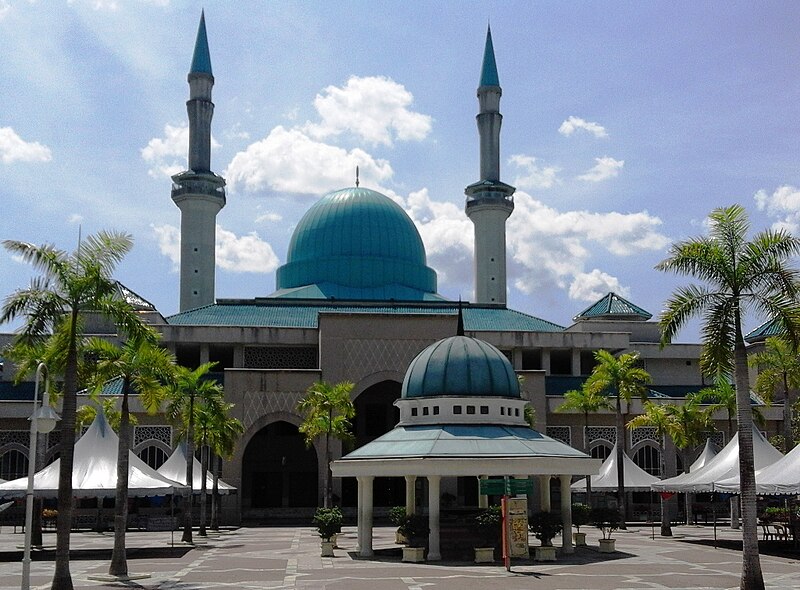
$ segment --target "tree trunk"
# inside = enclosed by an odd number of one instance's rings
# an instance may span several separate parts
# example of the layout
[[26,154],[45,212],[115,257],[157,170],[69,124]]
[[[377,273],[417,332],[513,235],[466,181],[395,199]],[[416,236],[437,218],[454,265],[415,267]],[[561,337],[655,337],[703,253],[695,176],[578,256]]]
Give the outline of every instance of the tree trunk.
[[330,434],[326,432],[325,443],[325,465],[324,490],[323,506],[328,509],[331,505],[331,484],[330,465],[331,461],[330,454]]
[[212,452],[211,459],[213,477],[212,490],[211,517],[211,530],[218,531],[219,527],[220,495],[218,483],[220,474],[222,458],[213,453]]
[[737,309],[735,323],[734,368],[735,373],[739,441],[740,483],[742,522],[743,559],[740,590],[764,590],[764,583],[758,550],[756,489],[754,469],[753,434],[753,420],[750,395],[747,354],[742,334],[740,316]]
[[[660,532],[661,536],[672,536],[672,532],[669,515],[669,508],[666,500],[662,497],[660,498],[661,518],[661,530]],[[666,471],[666,466],[665,451],[663,441],[663,435],[661,435],[661,440],[659,445],[660,459],[660,466],[661,478],[665,477]]]
[[193,517],[192,519],[193,503],[193,474],[194,452],[194,412],[193,408],[194,404],[194,394],[189,395],[189,418],[188,423],[186,459],[186,473],[188,492],[184,509],[184,526],[181,541],[187,543],[193,543],[192,535]]
[[790,391],[786,373],[783,376],[784,396],[783,419],[784,451],[785,453],[789,453],[794,447],[794,439],[792,431],[792,418],[794,398]]
[[201,478],[200,511],[200,516],[199,535],[203,537],[207,536],[206,525],[207,492],[207,486],[206,475],[208,467],[208,448],[206,444],[201,444]]
[[618,390],[617,394],[616,417],[617,458],[617,472],[618,480],[617,499],[618,509],[621,518],[620,529],[626,529],[627,516],[624,479],[624,464],[625,446],[624,419],[621,407],[621,396]]
[[[35,497],[33,507],[33,517],[31,531],[31,547],[42,547],[43,543],[42,518],[42,512],[44,504],[44,499]],[[47,444],[48,434],[37,433],[37,449],[34,467],[35,473],[41,470],[46,466],[45,464],[47,449]]]
[[59,481],[56,553],[54,575],[51,590],[73,590],[69,564],[70,540],[73,512],[73,499],[72,474],[74,462],[77,376],[77,329],[78,313],[76,308],[71,311],[69,340],[64,373],[64,390],[62,402]]
[[126,576],[128,572],[126,556],[126,541],[125,537],[127,524],[128,506],[129,463],[130,440],[129,391],[129,379],[125,377],[123,383],[123,390],[121,414],[118,443],[117,480],[115,499],[114,528],[114,543],[109,571],[109,575],[120,576]]
[[[590,452],[588,440],[588,412],[584,412],[585,423],[584,434],[584,452],[588,455],[590,455]],[[586,503],[590,508],[592,505],[591,498],[592,494],[591,483],[591,476],[587,474],[586,481]]]

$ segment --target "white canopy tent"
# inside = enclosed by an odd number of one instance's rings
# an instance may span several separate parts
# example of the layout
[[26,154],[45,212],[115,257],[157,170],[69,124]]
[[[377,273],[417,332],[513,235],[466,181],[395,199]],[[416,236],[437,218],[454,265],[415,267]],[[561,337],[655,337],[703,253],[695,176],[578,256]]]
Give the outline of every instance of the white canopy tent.
[[[718,491],[717,483],[735,476],[738,480],[739,464],[739,439],[737,433],[723,449],[712,459],[701,468],[687,473],[652,484],[652,489],[662,492],[694,493]],[[782,457],[782,453],[773,447],[756,428],[753,428],[753,448],[755,469],[759,470],[777,461]]]
[[[800,446],[796,446],[792,451],[773,463],[756,471],[755,475],[756,483],[756,493],[760,495],[795,495],[800,494]],[[739,473],[732,477],[718,482],[714,485],[716,490],[724,492],[738,494],[740,490]]]
[[[185,443],[180,443],[167,460],[157,471],[161,475],[169,479],[180,483],[186,485],[187,449]],[[193,484],[192,482],[193,493],[200,493],[202,486],[202,467],[200,462],[195,458],[193,458]],[[219,493],[225,495],[235,492],[237,489],[218,478],[218,485]],[[209,470],[206,474],[206,481],[207,493],[211,493],[213,486],[213,476]]]
[[[624,482],[626,491],[651,491],[651,483],[658,482],[659,478],[644,471],[628,456],[624,454]],[[617,458],[617,448],[615,444],[609,456],[603,463],[597,476],[592,476],[591,482],[592,490],[597,491],[616,491],[618,487]],[[586,490],[586,478],[575,482],[570,486],[573,491],[582,492]]]
[[710,439],[707,439],[703,450],[695,461],[691,465],[689,468],[689,472],[694,472],[699,470],[711,461],[717,454],[717,452],[713,444]]
[[[102,411],[98,411],[95,420],[83,436],[76,442],[74,451],[73,486],[74,497],[113,497],[116,492],[117,475],[118,437],[108,424]],[[131,451],[129,457],[129,484],[128,493],[130,497],[168,495],[187,487],[158,473]],[[39,497],[54,498],[58,496],[60,458],[34,475],[34,495]],[[27,488],[27,476],[0,484],[0,498],[10,498],[25,497]]]

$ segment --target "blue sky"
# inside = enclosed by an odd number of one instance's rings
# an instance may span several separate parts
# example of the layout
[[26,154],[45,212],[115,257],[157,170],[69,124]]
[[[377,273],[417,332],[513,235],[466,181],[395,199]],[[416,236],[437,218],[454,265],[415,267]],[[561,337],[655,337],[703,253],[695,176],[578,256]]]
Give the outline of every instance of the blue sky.
[[[487,22],[491,23],[503,98],[502,179],[518,187],[515,211],[508,223],[510,307],[562,324],[610,289],[657,315],[671,289],[686,281],[652,270],[672,241],[703,233],[705,216],[712,208],[740,202],[749,211],[755,230],[772,226],[798,231],[800,208],[800,4],[793,2],[340,2],[297,2],[134,0],[0,0],[0,34],[4,47],[0,68],[1,237],[73,248],[82,233],[114,228],[132,233],[136,244],[117,277],[168,315],[177,312],[176,236],[180,213],[171,200],[169,174],[185,168],[187,75],[201,8],[205,9],[215,79],[212,168],[229,179],[228,203],[218,217],[217,297],[262,297],[275,289],[274,269],[283,262],[291,232],[304,211],[323,193],[353,184],[355,166],[360,165],[362,184],[396,198],[417,223],[444,296],[472,298],[472,225],[463,213],[464,187],[478,179],[476,92]],[[0,253],[0,296],[27,285],[31,270],[4,251]]]

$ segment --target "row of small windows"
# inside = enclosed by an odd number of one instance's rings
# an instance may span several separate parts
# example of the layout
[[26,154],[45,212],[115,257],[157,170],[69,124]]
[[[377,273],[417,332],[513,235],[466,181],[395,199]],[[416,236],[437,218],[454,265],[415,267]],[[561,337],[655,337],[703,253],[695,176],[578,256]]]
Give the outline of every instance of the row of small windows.
[[[482,415],[489,415],[489,405],[484,405],[480,406],[466,405],[466,414],[471,415],[475,415],[477,410]],[[501,407],[501,415],[515,416],[519,418],[520,412],[519,408],[509,408]],[[455,415],[461,415],[465,409],[461,405],[454,405],[451,412]],[[430,411],[429,407],[426,406],[422,408],[422,416],[428,416]],[[432,415],[439,415],[439,406],[432,406]],[[411,416],[419,416],[418,409],[415,407],[411,409]]]

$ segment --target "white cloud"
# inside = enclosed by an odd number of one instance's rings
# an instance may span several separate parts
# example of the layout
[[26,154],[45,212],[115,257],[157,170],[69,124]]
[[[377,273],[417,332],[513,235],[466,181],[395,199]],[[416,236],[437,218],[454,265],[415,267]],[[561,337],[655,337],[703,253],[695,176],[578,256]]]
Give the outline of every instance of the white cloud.
[[153,165],[148,172],[152,177],[171,176],[186,169],[189,140],[189,125],[175,126],[167,124],[164,128],[164,136],[160,138],[152,138],[145,147],[140,150],[143,160]]
[[345,186],[350,186],[355,182],[355,167],[359,165],[362,184],[376,187],[393,176],[393,171],[388,161],[374,158],[360,149],[347,150],[343,148],[316,141],[299,129],[287,129],[279,125],[264,139],[252,144],[245,150],[236,154],[224,174],[229,184],[230,190],[234,192],[241,187],[248,192],[266,189],[290,193],[319,194]]
[[594,135],[597,138],[603,138],[608,136],[608,135],[604,127],[595,122],[589,122],[581,118],[573,116],[571,116],[563,122],[557,131],[566,136],[570,136],[577,130],[583,130]]
[[515,196],[515,212],[509,219],[507,228],[509,259],[509,275],[515,287],[525,293],[533,293],[550,284],[568,290],[570,297],[577,298],[592,296],[604,285],[622,293],[626,291],[616,278],[601,271],[585,272],[594,252],[602,251],[617,256],[631,256],[643,250],[660,250],[668,245],[669,239],[658,231],[662,223],[660,219],[645,212],[626,214],[614,212],[600,213],[585,211],[560,212],[543,204],[526,193],[518,191]]
[[84,218],[82,214],[73,213],[68,217],[67,222],[71,224],[80,224],[82,223]]
[[779,219],[772,224],[773,229],[782,229],[797,235],[800,225],[800,188],[789,185],[779,186],[771,195],[764,188],[755,193],[754,199],[759,210],[764,211],[771,217]]
[[[234,272],[267,273],[275,270],[279,266],[279,261],[270,244],[264,241],[254,232],[239,237],[233,232],[216,225],[216,264],[219,268]],[[174,271],[178,271],[180,267],[180,229],[174,226],[165,224],[160,226],[151,225],[157,241],[160,252],[172,261]]]
[[415,112],[408,108],[413,102],[413,96],[403,85],[383,76],[362,77],[352,76],[343,87],[329,86],[316,96],[314,105],[321,119],[320,123],[307,123],[304,129],[310,135],[319,139],[348,132],[363,140],[372,144],[392,145],[393,140],[406,141],[419,141],[425,138],[431,130],[432,120],[430,116]]
[[254,220],[258,223],[267,222],[275,223],[279,222],[283,220],[283,216],[276,212],[268,212],[259,216]]
[[26,142],[10,127],[0,127],[0,158],[6,165],[16,161],[25,162],[46,162],[52,160],[52,154],[48,147],[37,142]]
[[224,229],[218,224],[216,234],[216,249],[217,267],[234,272],[266,273],[274,271],[279,266],[279,261],[270,244],[264,241],[254,232],[238,237],[232,232]]
[[588,301],[594,301],[599,299],[611,291],[615,292],[624,297],[629,297],[629,289],[621,285],[618,279],[598,269],[594,269],[589,273],[577,273],[569,287],[569,296],[571,300]]
[[98,11],[106,10],[109,11],[115,11],[119,9],[119,4],[117,0],[88,0],[81,2],[78,0],[68,0],[68,4],[88,4],[93,10]]
[[509,162],[520,169],[520,173],[513,181],[516,186],[522,189],[547,189],[560,182],[557,176],[560,169],[554,166],[539,166],[535,157],[518,154],[510,157]]
[[0,21],[2,21],[8,14],[11,10],[11,3],[7,0],[0,0]]
[[616,160],[611,157],[606,156],[599,158],[595,158],[596,165],[588,171],[577,178],[589,182],[600,182],[607,179],[612,178],[617,176],[624,165],[624,160]]

